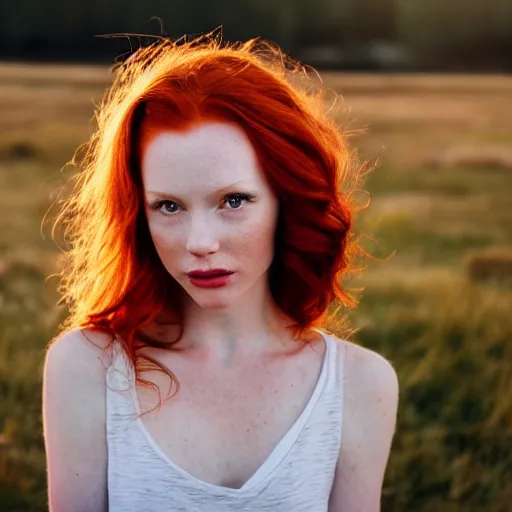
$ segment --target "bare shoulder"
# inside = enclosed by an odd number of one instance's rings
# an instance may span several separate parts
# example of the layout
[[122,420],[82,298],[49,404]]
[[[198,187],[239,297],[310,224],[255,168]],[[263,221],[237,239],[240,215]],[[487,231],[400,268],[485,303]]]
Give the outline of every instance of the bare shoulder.
[[100,412],[106,386],[106,372],[111,362],[111,355],[108,349],[111,337],[104,333],[90,330],[74,329],[63,334],[52,341],[47,348],[44,366],[43,390],[46,390],[43,405],[54,404],[58,395],[61,399],[72,400],[77,399],[74,412],[75,418],[79,414],[89,414],[94,411]]
[[397,374],[391,362],[378,353],[355,343],[337,338],[343,348],[345,356],[344,368],[346,387],[345,392],[348,398],[355,398],[357,399],[372,398],[375,394],[381,398],[398,399],[399,386]]
[[77,329],[65,333],[53,341],[47,349],[43,375],[43,430],[47,463],[49,504],[51,512],[91,510],[98,511],[106,510],[107,496],[106,398],[106,372],[111,360],[108,348],[111,337],[105,334]]
[[342,369],[344,378],[342,439],[335,479],[332,490],[329,512],[346,511],[363,511],[368,512],[380,510],[380,500],[382,485],[395,431],[399,396],[399,384],[396,372],[391,362],[376,352],[351,342],[338,339],[345,356]]
[[111,361],[109,346],[112,339],[108,334],[98,331],[86,329],[76,329],[66,332],[57,337],[48,345],[46,353],[46,359],[50,358],[50,352],[53,359],[58,359],[63,358],[68,359],[72,362],[82,362],[89,363],[94,360],[99,361],[104,368],[108,367]]

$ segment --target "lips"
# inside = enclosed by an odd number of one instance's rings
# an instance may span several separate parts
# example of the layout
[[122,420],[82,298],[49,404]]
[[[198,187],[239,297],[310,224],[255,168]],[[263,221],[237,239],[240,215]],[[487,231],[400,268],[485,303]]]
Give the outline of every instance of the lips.
[[235,273],[236,272],[230,271],[223,271],[221,272],[214,270],[207,272],[196,272],[189,273],[189,279],[192,285],[196,287],[202,288],[213,289],[220,288],[229,285],[231,282]]
[[227,275],[232,274],[235,272],[223,269],[211,269],[213,270],[203,271],[193,271],[188,273],[188,276],[194,278],[200,278],[198,279],[205,278],[203,279]]

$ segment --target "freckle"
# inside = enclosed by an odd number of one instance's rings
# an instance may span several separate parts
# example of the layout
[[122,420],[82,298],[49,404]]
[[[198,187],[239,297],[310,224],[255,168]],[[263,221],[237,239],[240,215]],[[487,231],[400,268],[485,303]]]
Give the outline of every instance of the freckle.
[[251,430],[248,428],[245,430],[248,432]]
[[267,424],[267,421],[264,421],[264,424]]

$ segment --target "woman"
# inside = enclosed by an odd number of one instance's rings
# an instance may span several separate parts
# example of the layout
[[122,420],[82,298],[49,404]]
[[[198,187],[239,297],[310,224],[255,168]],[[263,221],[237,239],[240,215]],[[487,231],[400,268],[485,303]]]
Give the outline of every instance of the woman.
[[328,307],[355,305],[339,283],[358,247],[351,234],[353,208],[346,187],[353,161],[334,122],[327,117],[321,96],[290,85],[282,54],[271,46],[259,47],[255,40],[233,46],[205,39],[183,44],[167,41],[136,51],[120,69],[97,114],[98,128],[86,151],[73,195],[64,204],[60,220],[66,227],[70,248],[62,273],[62,292],[71,314],[47,352],[44,371],[43,415],[51,512],[142,511],[288,511],[370,512],[379,510],[381,489],[394,430],[398,396],[397,375],[382,356],[328,333]]

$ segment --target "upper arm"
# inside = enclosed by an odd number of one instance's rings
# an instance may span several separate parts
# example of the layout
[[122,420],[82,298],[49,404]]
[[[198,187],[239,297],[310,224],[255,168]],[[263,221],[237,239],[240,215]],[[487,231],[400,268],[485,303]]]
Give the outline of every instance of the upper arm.
[[[50,512],[102,512],[108,510],[107,489],[107,457],[105,415],[106,367],[108,363],[105,354],[91,344],[80,330],[75,330],[66,333],[51,344],[46,355],[43,378],[43,428],[47,465],[48,494]],[[106,336],[88,331],[88,338],[106,344]]]
[[380,510],[381,491],[396,424],[399,390],[397,375],[390,363],[379,354],[347,342],[345,369],[345,384],[342,439],[339,458],[336,470],[329,507],[329,512],[376,512]]

